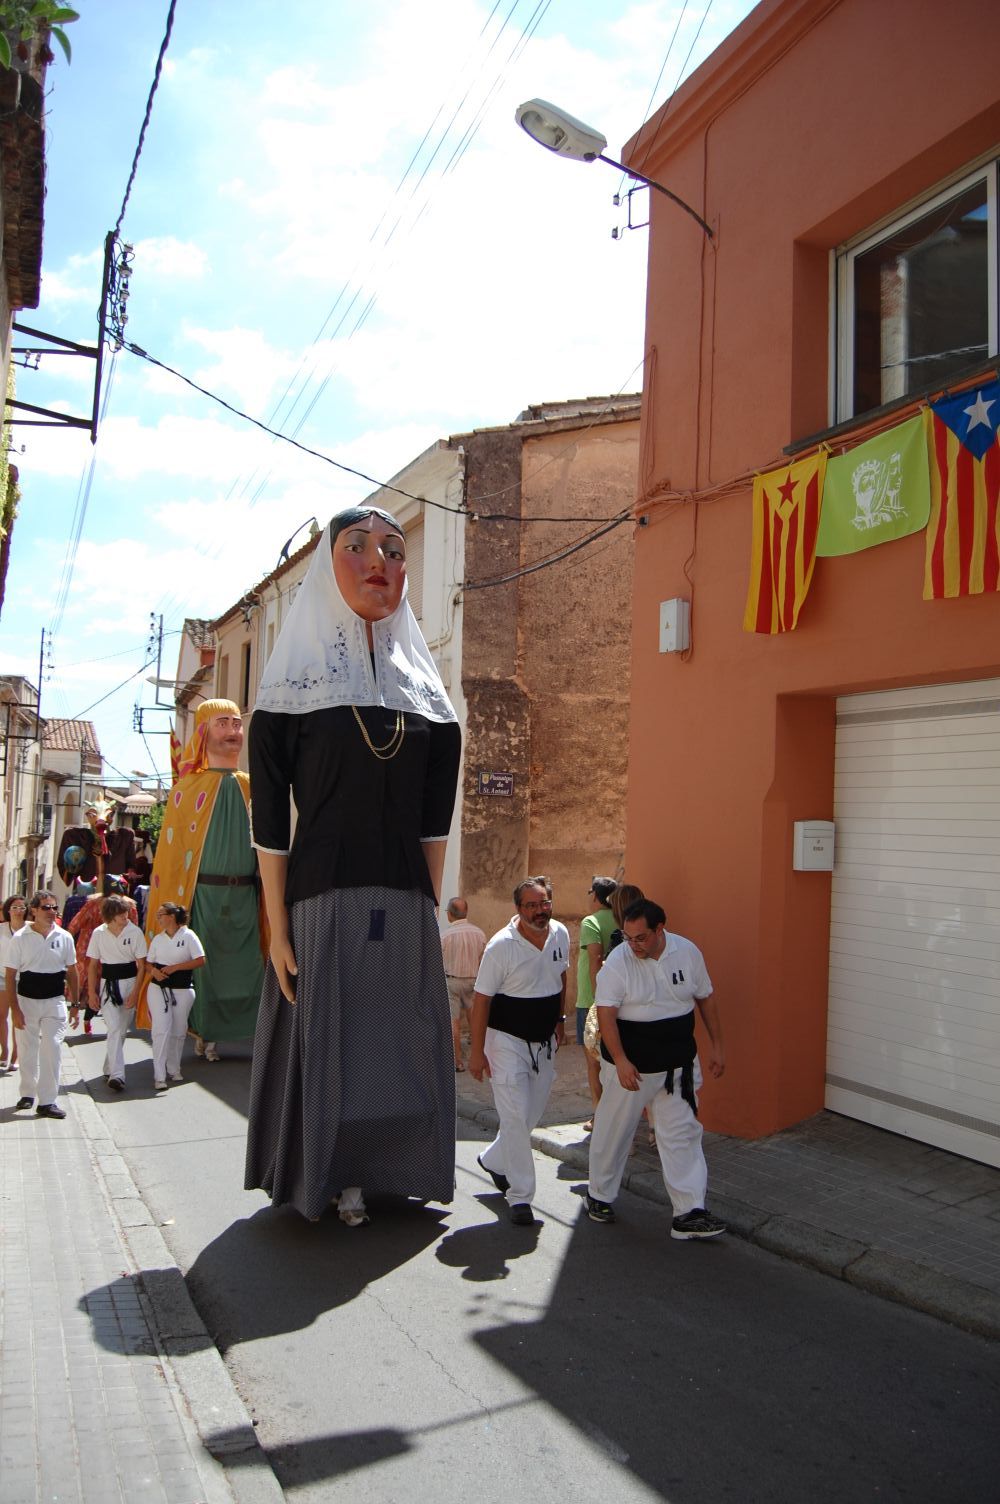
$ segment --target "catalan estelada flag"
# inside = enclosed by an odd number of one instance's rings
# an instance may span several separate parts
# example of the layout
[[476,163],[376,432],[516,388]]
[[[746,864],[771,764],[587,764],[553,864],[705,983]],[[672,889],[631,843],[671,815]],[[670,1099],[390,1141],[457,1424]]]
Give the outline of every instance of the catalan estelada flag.
[[1000,521],[997,504],[1000,497],[1000,446],[996,437],[1000,418],[1000,380],[933,403],[925,414],[931,486],[931,506],[926,538],[924,599],[949,598],[1000,590]]
[[753,496],[753,534],[750,579],[743,626],[745,631],[771,634],[794,629],[813,574],[826,465],[826,451],[755,478]]

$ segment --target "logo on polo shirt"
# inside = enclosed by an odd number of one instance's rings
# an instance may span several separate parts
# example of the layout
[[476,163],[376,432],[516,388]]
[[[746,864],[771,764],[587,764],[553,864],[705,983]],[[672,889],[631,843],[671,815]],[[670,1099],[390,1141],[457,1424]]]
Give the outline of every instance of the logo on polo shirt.
[[672,983],[674,986],[685,983],[685,979],[683,970],[679,970],[672,973]]

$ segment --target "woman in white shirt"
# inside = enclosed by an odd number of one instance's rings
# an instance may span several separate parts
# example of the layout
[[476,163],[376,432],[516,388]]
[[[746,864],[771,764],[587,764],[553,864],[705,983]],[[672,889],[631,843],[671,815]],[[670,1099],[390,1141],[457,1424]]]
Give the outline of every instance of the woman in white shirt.
[[159,930],[150,943],[147,958],[152,980],[147,995],[151,1024],[155,1091],[166,1091],[168,1078],[177,1083],[183,1079],[180,1067],[189,1014],[195,998],[192,973],[205,965],[205,951],[197,935],[187,927],[188,913],[182,906],[167,902],[160,904],[154,916]]
[[5,988],[5,976],[10,942],[14,934],[21,929],[26,921],[27,911],[26,901],[19,895],[14,895],[3,901],[2,910],[3,919],[0,923],[0,1074],[13,1069],[17,1061],[17,1050],[16,1033],[9,1018],[13,998],[8,997]]
[[135,989],[142,979],[147,949],[144,933],[129,918],[129,904],[123,897],[112,895],[103,900],[101,906],[102,924],[94,930],[87,947],[89,999],[100,1001],[100,1014],[107,1030],[104,1069],[110,1091],[121,1092],[125,1089],[124,1068],[124,1042],[128,1029],[133,1021]]

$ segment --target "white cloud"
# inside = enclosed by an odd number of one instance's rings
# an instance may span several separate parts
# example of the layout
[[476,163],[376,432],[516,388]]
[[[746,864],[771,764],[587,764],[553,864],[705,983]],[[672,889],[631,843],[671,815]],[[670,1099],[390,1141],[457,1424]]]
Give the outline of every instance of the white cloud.
[[147,275],[177,281],[201,280],[209,272],[209,262],[205,250],[191,241],[184,241],[172,236],[142,238],[134,243],[135,254],[133,276]]
[[215,330],[184,325],[183,336],[206,351],[215,359],[212,365],[196,369],[193,374],[199,383],[232,399],[253,416],[261,416],[275,391],[283,388],[299,368],[300,357],[276,348],[260,330],[239,327]]

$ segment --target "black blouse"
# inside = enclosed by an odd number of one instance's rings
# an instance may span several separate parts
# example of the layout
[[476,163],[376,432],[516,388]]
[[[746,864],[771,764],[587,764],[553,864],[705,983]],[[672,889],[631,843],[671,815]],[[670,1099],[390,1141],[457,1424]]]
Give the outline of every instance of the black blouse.
[[[283,852],[290,848],[290,791],[299,815],[288,861],[286,900],[289,904],[337,888],[371,886],[412,889],[434,896],[420,840],[447,837],[454,807],[461,750],[461,735],[456,722],[436,723],[416,713],[404,713],[405,735],[396,755],[383,761],[367,745],[350,705],[295,715],[256,710],[251,719],[249,738],[252,840],[262,849]],[[396,712],[368,706],[358,708],[371,742],[379,748],[390,743],[396,724]]]

